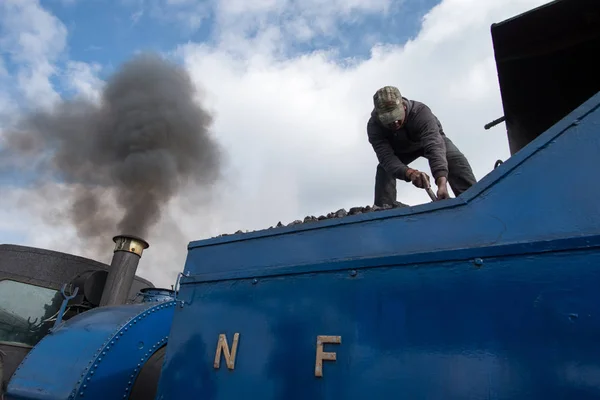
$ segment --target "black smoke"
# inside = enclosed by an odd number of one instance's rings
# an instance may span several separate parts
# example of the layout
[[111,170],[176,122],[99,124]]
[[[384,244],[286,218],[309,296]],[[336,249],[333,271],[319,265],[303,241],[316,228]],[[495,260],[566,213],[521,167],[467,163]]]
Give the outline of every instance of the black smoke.
[[[156,55],[143,53],[123,64],[119,70],[106,81],[99,102],[77,99],[63,101],[48,111],[35,111],[23,116],[14,128],[5,132],[5,144],[0,156],[19,174],[32,176],[36,186],[56,181],[69,189],[61,192],[59,201],[68,201],[66,217],[83,239],[99,239],[106,244],[106,237],[123,233],[146,237],[159,219],[166,204],[184,188],[194,185],[208,192],[220,177],[222,160],[221,150],[210,129],[213,119],[210,113],[198,103],[198,93],[190,77],[183,68]],[[57,200],[43,194],[40,200],[50,202]]]

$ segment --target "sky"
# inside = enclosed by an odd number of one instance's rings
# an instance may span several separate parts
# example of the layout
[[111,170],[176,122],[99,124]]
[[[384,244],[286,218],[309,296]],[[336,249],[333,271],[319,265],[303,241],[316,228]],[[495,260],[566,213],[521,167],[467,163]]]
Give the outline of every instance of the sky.
[[[257,230],[350,207],[372,205],[376,158],[366,136],[366,124],[372,110],[372,95],[380,86],[396,85],[405,97],[426,103],[442,123],[446,134],[468,158],[478,180],[491,171],[496,160],[510,157],[504,124],[485,131],[483,125],[503,115],[489,25],[549,2],[544,0],[115,0],[1,0],[0,5],[0,151],[2,147],[2,134],[21,114],[29,110],[53,106],[60,99],[82,96],[96,102],[106,79],[137,52],[154,51],[185,67],[198,91],[197,101],[214,115],[211,131],[227,155],[223,179],[212,191],[210,202],[202,201],[204,194],[183,191],[171,200],[146,240],[151,244],[140,262],[138,273],[158,286],[169,287],[183,268],[189,242],[239,230]],[[27,201],[32,188],[26,185],[27,175],[0,175],[0,242],[46,248],[111,262],[113,237],[106,237],[106,254],[91,254],[64,216],[69,206],[60,195],[48,196],[41,201]],[[398,200],[414,206],[430,201],[426,192],[398,180]],[[428,162],[421,158],[411,165],[430,174]],[[65,183],[45,182],[49,187]]]

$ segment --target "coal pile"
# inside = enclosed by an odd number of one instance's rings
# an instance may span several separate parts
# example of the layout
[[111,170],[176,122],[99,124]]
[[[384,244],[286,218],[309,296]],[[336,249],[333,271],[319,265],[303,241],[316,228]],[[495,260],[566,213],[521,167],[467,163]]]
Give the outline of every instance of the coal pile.
[[[398,202],[394,205],[385,205],[381,207],[375,205],[371,206],[368,205],[364,207],[353,207],[348,210],[340,209],[334,212],[331,212],[326,215],[322,215],[317,217],[313,216],[307,216],[302,220],[296,220],[287,224],[284,224],[280,221],[274,226],[269,227],[268,229],[275,229],[290,226],[319,222],[319,221],[344,218],[348,216],[374,212],[396,208],[408,207],[408,205]],[[239,230],[233,234],[251,233],[257,231],[243,231]],[[219,237],[229,236],[232,234],[223,234],[216,236]]]

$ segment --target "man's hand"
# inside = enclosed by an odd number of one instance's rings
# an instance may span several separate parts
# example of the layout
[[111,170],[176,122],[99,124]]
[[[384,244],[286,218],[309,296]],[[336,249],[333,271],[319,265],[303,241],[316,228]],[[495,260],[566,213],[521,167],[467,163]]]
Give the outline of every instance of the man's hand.
[[422,189],[429,188],[430,184],[429,176],[425,173],[414,169],[408,169],[406,176],[413,184],[415,186]]
[[438,187],[437,196],[438,200],[446,199],[450,198],[447,185],[447,180],[445,177],[441,177],[436,180],[436,183]]

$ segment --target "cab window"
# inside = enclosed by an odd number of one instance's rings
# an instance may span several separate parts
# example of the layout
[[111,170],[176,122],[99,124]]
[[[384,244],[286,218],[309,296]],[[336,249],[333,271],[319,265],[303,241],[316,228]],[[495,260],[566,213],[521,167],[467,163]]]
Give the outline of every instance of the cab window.
[[1,280],[0,285],[0,342],[27,345],[33,346],[46,335],[53,324],[62,302],[62,296],[60,291],[12,280]]

